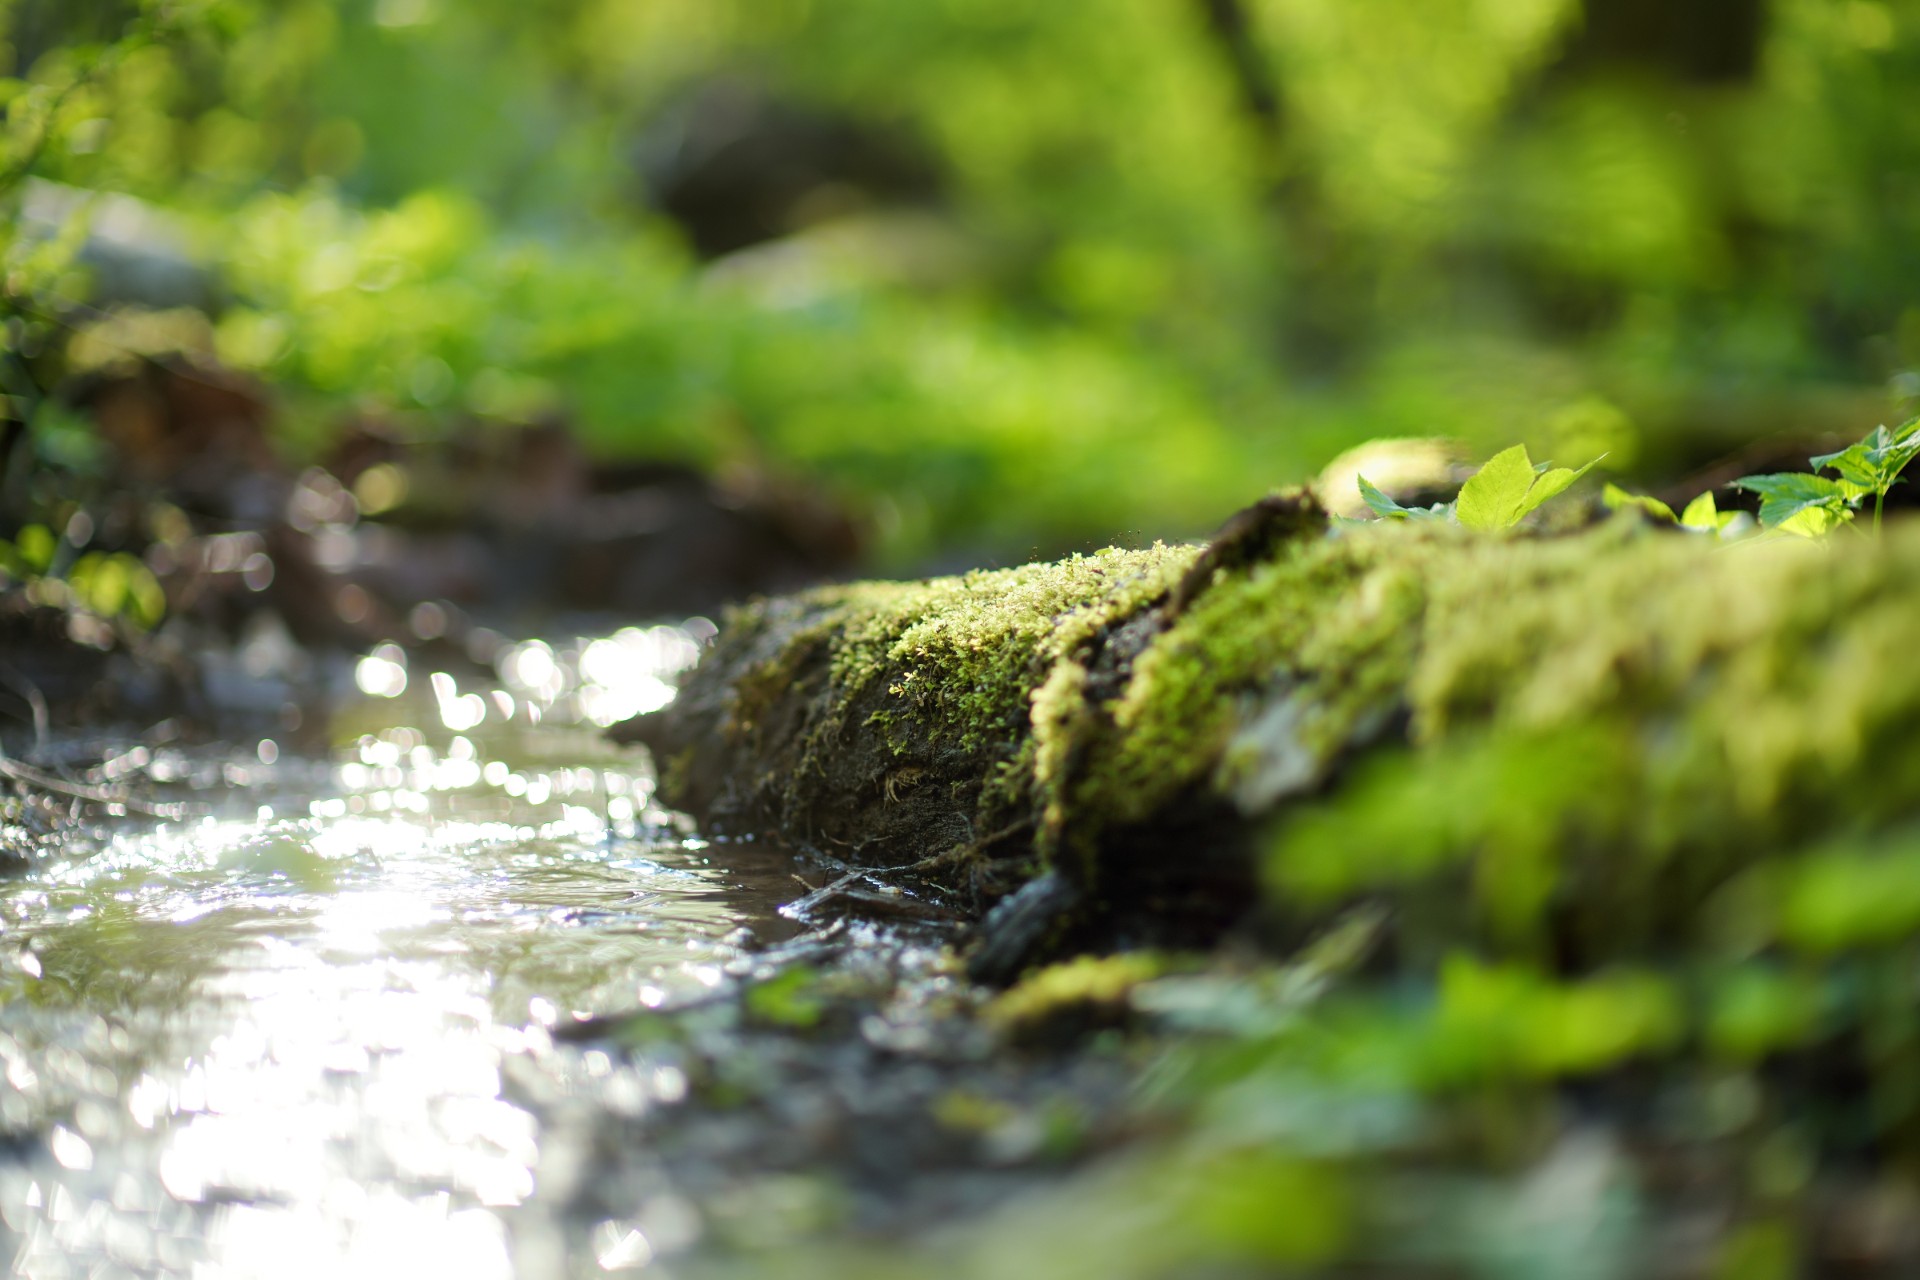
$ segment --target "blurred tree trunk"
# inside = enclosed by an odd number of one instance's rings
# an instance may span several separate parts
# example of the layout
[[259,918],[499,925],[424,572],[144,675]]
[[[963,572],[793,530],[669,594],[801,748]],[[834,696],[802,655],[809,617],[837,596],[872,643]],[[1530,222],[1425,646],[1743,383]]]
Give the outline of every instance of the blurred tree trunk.
[[1286,278],[1280,291],[1285,312],[1279,319],[1279,345],[1284,359],[1316,377],[1337,371],[1351,363],[1372,326],[1357,301],[1372,295],[1365,285],[1369,254],[1335,226],[1312,170],[1293,154],[1286,97],[1273,60],[1263,48],[1243,0],[1197,0],[1205,26],[1219,50],[1271,180],[1269,202],[1285,250]]
[[1654,73],[1688,84],[1722,84],[1750,82],[1756,72],[1766,30],[1766,0],[1692,0],[1680,5],[1667,0],[1586,0],[1584,19],[1549,74],[1553,78],[1604,68],[1620,68]]

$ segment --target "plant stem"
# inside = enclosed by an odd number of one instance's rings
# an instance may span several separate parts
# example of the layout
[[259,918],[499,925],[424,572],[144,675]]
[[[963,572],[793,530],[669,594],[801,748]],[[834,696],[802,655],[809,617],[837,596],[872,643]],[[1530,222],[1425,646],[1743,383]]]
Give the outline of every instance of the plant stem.
[[1875,505],[1873,519],[1873,532],[1877,536],[1880,530],[1882,509],[1886,489],[1878,489],[1875,495]]

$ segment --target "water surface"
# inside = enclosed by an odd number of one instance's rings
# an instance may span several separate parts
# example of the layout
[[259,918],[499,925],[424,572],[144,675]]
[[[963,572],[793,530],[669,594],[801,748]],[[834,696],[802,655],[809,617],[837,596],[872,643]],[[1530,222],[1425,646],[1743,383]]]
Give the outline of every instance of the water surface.
[[[595,724],[667,698],[692,641],[658,628],[558,650],[542,645],[504,649],[493,688],[440,673],[408,673],[398,651],[369,656],[356,673],[367,694],[335,727],[343,748],[300,756],[269,739],[210,749],[134,747],[118,768],[174,787],[190,811],[177,822],[139,822],[67,847],[0,886],[0,1232],[23,1276],[501,1277],[550,1269],[553,1229],[522,1230],[543,1179],[542,1127],[511,1081],[539,1078],[547,1094],[564,1094],[581,1074],[610,1076],[608,1055],[555,1046],[576,1020],[681,1002],[753,966],[755,950],[792,932],[775,908],[796,895],[789,860],[746,846],[710,847],[653,802],[647,762],[604,745]],[[595,1104],[633,1113],[678,1099],[687,1086],[671,1069],[638,1070],[599,1085]],[[605,1240],[586,1254],[593,1269],[646,1262],[630,1241]]]

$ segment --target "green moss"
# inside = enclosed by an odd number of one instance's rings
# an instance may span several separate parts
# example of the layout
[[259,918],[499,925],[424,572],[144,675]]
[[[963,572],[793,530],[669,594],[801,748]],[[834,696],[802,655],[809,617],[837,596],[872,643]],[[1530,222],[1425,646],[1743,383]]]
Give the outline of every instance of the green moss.
[[1165,594],[1197,553],[1194,548],[1157,545],[1144,551],[1110,549],[1061,561],[906,584],[863,584],[839,590],[832,678],[842,697],[852,698],[877,679],[887,680],[888,712],[911,714],[922,727],[957,736],[957,746],[970,749],[990,740],[1024,736],[1030,692],[1056,662],[1081,650],[1104,630]]
[[[1410,744],[1373,756],[1328,798],[1291,811],[1272,844],[1271,882],[1292,901],[1329,903],[1362,891],[1416,889],[1442,874],[1466,877],[1445,935],[1525,950],[1541,944],[1546,928],[1585,930],[1612,954],[1662,944],[1732,872],[1842,829],[1871,831],[1904,821],[1920,784],[1920,753],[1908,728],[1920,710],[1920,673],[1906,656],[1920,627],[1920,540],[1911,529],[1881,545],[1829,548],[1788,541],[1720,549],[1695,539],[1645,536],[1612,526],[1578,537],[1501,545],[1467,544],[1428,558],[1419,580],[1420,608],[1405,621],[1410,648],[1374,659],[1377,672],[1403,672]],[[1835,908],[1820,919],[1860,918],[1862,935],[1887,927]]]
[[[910,583],[859,583],[761,603],[729,619],[730,643],[759,656],[735,671],[724,732],[740,745],[753,768],[772,769],[754,784],[778,792],[780,813],[807,813],[823,779],[836,779],[835,802],[900,804],[905,784],[936,783],[969,832],[962,844],[977,845],[1032,811],[1039,745],[1029,731],[1033,693],[1056,671],[1072,669],[1114,627],[1164,597],[1192,561],[1198,549],[1158,545],[1142,550],[1110,549],[1061,561]],[[755,745],[763,733],[780,738],[775,756],[762,758]],[[904,853],[924,857],[941,851],[924,846]],[[791,719],[790,730],[768,722]]]
[[995,998],[983,1011],[984,1021],[1007,1035],[1030,1035],[1035,1029],[1064,1016],[1093,1016],[1120,1011],[1133,988],[1169,973],[1169,958],[1155,953],[1131,952],[1101,957],[1085,956],[1038,970]]
[[1102,829],[1144,821],[1195,790],[1243,797],[1251,810],[1318,783],[1337,755],[1394,707],[1411,668],[1426,565],[1458,550],[1460,537],[1360,528],[1338,537],[1303,540],[1285,547],[1274,562],[1218,580],[1135,662],[1132,679],[1112,706],[1105,732],[1092,736],[1052,699],[1037,703],[1034,727],[1042,763],[1067,753],[1062,739],[1077,734],[1090,759],[1071,780],[1043,771],[1040,781],[1056,808],[1076,815],[1066,844],[1093,859]]

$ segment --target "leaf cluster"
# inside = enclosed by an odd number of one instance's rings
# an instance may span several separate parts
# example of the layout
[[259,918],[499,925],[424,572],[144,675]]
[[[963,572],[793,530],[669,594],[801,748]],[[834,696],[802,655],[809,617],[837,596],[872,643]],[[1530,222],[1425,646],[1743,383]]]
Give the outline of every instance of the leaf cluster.
[[[1878,426],[1864,438],[1842,450],[1809,458],[1812,471],[1741,476],[1733,485],[1761,496],[1760,522],[1764,527],[1810,537],[1819,537],[1850,521],[1866,497],[1874,497],[1874,526],[1877,531],[1885,496],[1900,479],[1901,473],[1920,451],[1920,418],[1912,419],[1896,429]],[[1817,473],[1829,470],[1837,473],[1837,478]]]
[[1601,459],[1594,459],[1578,469],[1552,467],[1551,462],[1533,463],[1524,445],[1515,445],[1497,454],[1465,482],[1455,502],[1435,504],[1425,509],[1403,507],[1361,476],[1357,484],[1367,506],[1383,520],[1430,521],[1450,522],[1481,531],[1500,531],[1513,528],[1544,503],[1568,489]]
[[88,552],[66,564],[61,553],[66,544],[42,524],[31,524],[22,528],[13,540],[0,539],[0,590],[17,582],[35,603],[64,608],[79,608],[105,619],[121,618],[139,628],[148,630],[160,622],[166,609],[165,592],[149,568],[137,557],[124,552]]
[[1737,511],[1725,512],[1718,510],[1712,491],[1700,493],[1677,516],[1668,504],[1650,496],[1630,493],[1613,484],[1608,484],[1603,491],[1602,502],[1609,510],[1636,509],[1657,520],[1675,524],[1682,528],[1719,536],[1732,536],[1745,514]]

